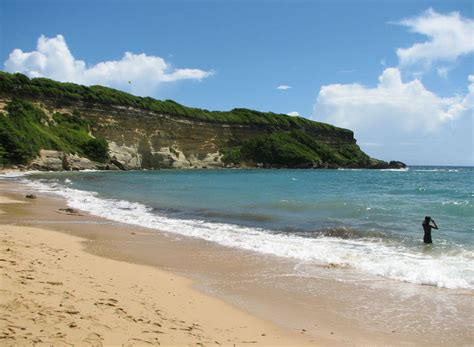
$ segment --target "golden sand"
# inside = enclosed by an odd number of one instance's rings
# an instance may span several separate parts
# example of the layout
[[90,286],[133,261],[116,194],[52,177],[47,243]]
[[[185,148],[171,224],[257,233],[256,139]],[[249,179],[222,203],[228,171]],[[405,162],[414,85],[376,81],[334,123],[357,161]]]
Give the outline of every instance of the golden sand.
[[[264,344],[269,345],[308,344],[308,339],[264,320],[256,318],[220,300],[203,294],[191,288],[191,281],[153,267],[99,257],[85,252],[82,238],[42,228],[1,224],[0,265],[1,270],[0,333],[0,344],[7,345],[41,343],[49,345],[147,345],[151,344],[172,345],[180,344],[231,345]],[[5,204],[30,203],[2,196],[0,200],[0,210]]]

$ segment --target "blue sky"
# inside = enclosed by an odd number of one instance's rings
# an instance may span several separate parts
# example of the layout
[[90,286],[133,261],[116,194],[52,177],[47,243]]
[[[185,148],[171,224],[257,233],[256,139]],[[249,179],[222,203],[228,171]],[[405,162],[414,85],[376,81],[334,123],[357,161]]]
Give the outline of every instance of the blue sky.
[[301,116],[353,129],[362,148],[372,156],[387,160],[397,159],[413,164],[474,165],[472,113],[474,86],[473,5],[468,1],[164,1],[41,1],[1,0],[0,5],[0,59],[5,70],[86,84],[105,84],[137,94],[175,100],[186,105],[215,110],[225,110],[240,107],[283,113],[297,112]]

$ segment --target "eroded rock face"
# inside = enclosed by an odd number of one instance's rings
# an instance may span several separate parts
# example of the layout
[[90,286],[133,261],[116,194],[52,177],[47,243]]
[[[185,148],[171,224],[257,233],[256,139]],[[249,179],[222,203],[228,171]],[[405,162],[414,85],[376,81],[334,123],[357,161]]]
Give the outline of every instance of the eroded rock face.
[[[96,120],[96,126],[93,130],[94,135],[106,138],[114,144],[109,147],[111,151],[111,159],[115,155],[117,160],[130,167],[136,168],[126,163],[133,156],[139,158],[139,168],[153,169],[160,168],[190,169],[197,168],[223,168],[228,166],[222,161],[223,154],[221,150],[240,145],[247,140],[268,132],[273,131],[269,125],[235,124],[219,124],[179,118],[131,108],[126,110],[111,108],[106,110],[100,109],[88,110],[88,113],[80,111],[85,117]],[[347,133],[333,134],[329,132],[315,135],[334,146],[341,146],[355,141],[352,136],[347,137]],[[123,150],[122,156],[117,154]]]
[[[277,128],[270,124],[228,124],[167,115],[139,108],[86,103],[82,101],[67,102],[51,99],[43,99],[36,105],[51,114],[57,111],[66,114],[78,113],[92,124],[90,131],[93,136],[107,139],[110,156],[106,164],[93,162],[86,158],[51,150],[42,150],[38,158],[31,162],[30,168],[40,170],[77,170],[92,169],[125,170],[171,168],[181,169],[239,167],[260,167],[257,163],[225,164],[222,160],[223,154],[227,149],[240,146],[247,141],[263,134],[269,134],[276,130],[280,131],[292,130],[281,125]],[[345,148],[356,143],[352,132],[334,127],[304,127],[303,130],[310,136],[316,138],[322,143],[336,150]],[[398,162],[388,163],[376,160],[370,164],[359,164],[371,168],[404,168],[405,164]],[[298,165],[296,168],[338,168],[334,163],[317,162]],[[287,167],[285,166],[272,166],[267,163],[261,167]]]
[[39,156],[30,163],[29,167],[34,170],[47,171],[60,171],[64,170],[64,166],[65,156],[63,152],[51,150],[41,150]]
[[[244,142],[257,136],[274,131],[272,125],[242,124],[229,124],[208,122],[163,114],[141,109],[109,105],[86,104],[81,102],[66,105],[57,103],[52,100],[42,100],[42,107],[48,108],[48,112],[60,111],[64,113],[71,113],[75,111],[93,124],[91,131],[94,136],[107,139],[109,146],[109,161],[106,168],[123,170],[173,168],[179,169],[206,168],[222,168],[227,167],[222,160],[222,150],[240,145]],[[329,129],[306,129],[309,133],[329,145],[337,147],[356,142],[351,133]]]
[[142,168],[142,160],[141,156],[138,152],[138,145],[134,146],[133,144],[129,145],[122,144],[121,146],[114,141],[108,141],[109,149],[109,155],[112,163],[121,169],[138,169]]
[[94,162],[87,158],[79,156],[75,154],[67,154],[61,151],[49,150],[41,150],[39,156],[32,161],[29,166],[29,169],[44,171],[59,171],[70,170],[74,171],[100,169],[107,169],[107,165],[105,164]]
[[92,161],[87,158],[81,157],[77,155],[74,155],[68,154],[66,155],[65,155],[63,163],[66,170],[71,170],[75,171],[80,170],[88,170],[97,169],[98,165]]

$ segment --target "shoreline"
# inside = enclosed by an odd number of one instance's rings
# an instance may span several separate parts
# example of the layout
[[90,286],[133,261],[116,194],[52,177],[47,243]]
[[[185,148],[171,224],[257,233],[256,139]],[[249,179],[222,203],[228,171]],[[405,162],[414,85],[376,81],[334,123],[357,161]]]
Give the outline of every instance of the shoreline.
[[[44,227],[81,237],[87,240],[83,242],[86,252],[108,258],[135,263],[149,265],[192,279],[199,291],[218,298],[263,320],[282,327],[286,331],[306,340],[292,343],[318,343],[324,345],[410,344],[423,345],[442,345],[449,341],[461,345],[468,345],[473,336],[461,326],[451,337],[438,328],[435,332],[436,319],[430,323],[429,308],[422,308],[428,304],[434,308],[445,300],[444,290],[382,280],[373,287],[367,286],[362,282],[342,283],[323,277],[312,280],[287,277],[296,264],[274,257],[268,257],[224,247],[205,241],[174,235],[162,234],[152,230],[113,222],[85,214],[80,217],[54,213],[60,207],[67,207],[64,200],[38,194],[39,198],[29,205],[37,204],[35,208],[18,207],[25,217],[20,224]],[[456,310],[464,304],[467,300],[453,301]],[[432,336],[427,337],[423,332],[427,324],[427,329],[433,328]],[[449,312],[449,302],[436,310]],[[310,288],[315,290],[307,295],[303,289]],[[449,300],[457,295],[449,292]],[[471,325],[469,319],[463,323],[467,326]],[[83,230],[86,222],[90,231]],[[371,309],[364,314],[362,307]]]
[[[253,343],[274,345],[283,344],[315,344],[310,339],[266,321],[255,317],[221,300],[202,293],[193,288],[193,281],[176,274],[158,268],[91,254],[87,249],[87,239],[69,234],[66,230],[54,231],[39,222],[29,226],[19,225],[2,219],[0,220],[2,239],[1,261],[2,265],[2,297],[0,308],[4,321],[0,338],[8,344],[25,343],[43,343],[64,344],[68,343],[113,344],[190,344],[239,345]],[[19,194],[10,193],[0,195],[0,208],[3,217],[8,216],[12,219],[23,217],[17,213],[32,210],[37,200],[28,201]],[[54,226],[67,229],[69,215],[59,214],[61,221]],[[50,198],[47,205],[61,206],[60,202]],[[83,214],[87,222],[97,223],[94,217]],[[6,183],[1,182],[0,187],[5,190]],[[43,202],[49,198],[37,196]],[[54,217],[54,209],[48,217]]]

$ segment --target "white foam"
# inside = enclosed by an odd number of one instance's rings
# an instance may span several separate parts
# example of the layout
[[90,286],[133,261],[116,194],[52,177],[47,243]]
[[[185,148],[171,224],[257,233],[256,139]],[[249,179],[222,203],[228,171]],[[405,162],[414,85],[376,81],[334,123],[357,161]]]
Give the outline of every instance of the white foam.
[[464,205],[469,205],[470,203],[469,201],[465,200],[461,201],[443,201],[442,203],[443,207],[445,205],[457,205],[455,206]]
[[335,264],[352,267],[370,274],[413,283],[432,285],[440,287],[474,289],[474,252],[463,251],[455,255],[436,256],[428,254],[414,253],[401,246],[396,247],[377,242],[361,240],[347,240],[329,237],[313,238],[305,238],[292,235],[275,234],[268,230],[197,220],[182,220],[159,215],[152,213],[152,209],[142,204],[121,200],[99,198],[96,193],[78,190],[54,184],[47,184],[36,181],[29,181],[29,185],[41,191],[58,194],[66,198],[69,206],[112,220],[162,231],[211,241],[224,246],[300,260]]
[[436,168],[438,169],[416,169],[412,171],[419,172],[459,172],[459,170],[457,169],[440,169]]
[[406,168],[394,169],[381,169],[378,171],[382,171],[397,172],[405,172],[409,171],[409,169],[407,166]]
[[28,175],[32,173],[35,173],[35,171],[14,171],[10,172],[0,173],[0,179],[9,179],[22,177]]

